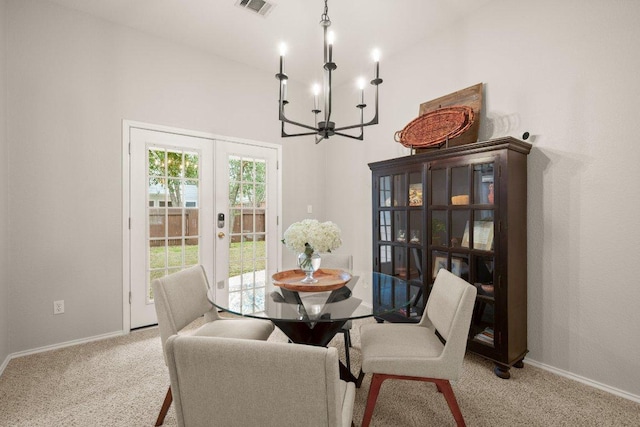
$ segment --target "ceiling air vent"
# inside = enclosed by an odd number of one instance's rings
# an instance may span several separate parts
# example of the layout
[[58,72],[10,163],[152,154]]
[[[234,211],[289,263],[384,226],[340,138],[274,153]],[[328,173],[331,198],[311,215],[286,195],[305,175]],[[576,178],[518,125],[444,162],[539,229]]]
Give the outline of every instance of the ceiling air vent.
[[258,14],[262,16],[266,16],[274,9],[276,5],[272,3],[267,2],[263,0],[238,0],[235,5],[244,9]]

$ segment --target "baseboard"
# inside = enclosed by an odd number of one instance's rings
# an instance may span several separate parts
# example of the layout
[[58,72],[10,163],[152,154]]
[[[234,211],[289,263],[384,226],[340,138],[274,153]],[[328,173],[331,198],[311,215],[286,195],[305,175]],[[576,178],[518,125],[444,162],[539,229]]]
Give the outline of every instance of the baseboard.
[[527,358],[524,359],[524,363],[537,367],[555,374],[584,384],[604,391],[609,393],[635,402],[640,403],[640,396],[636,395],[630,393],[593,380],[543,363]]
[[10,360],[25,356],[49,351],[63,348],[73,346],[120,336],[128,334],[128,331],[118,331],[109,333],[65,342],[37,348],[14,353],[8,355],[0,367],[0,376],[2,375]]
[[8,364],[11,359],[11,355],[8,355],[0,366],[0,376],[1,376]]

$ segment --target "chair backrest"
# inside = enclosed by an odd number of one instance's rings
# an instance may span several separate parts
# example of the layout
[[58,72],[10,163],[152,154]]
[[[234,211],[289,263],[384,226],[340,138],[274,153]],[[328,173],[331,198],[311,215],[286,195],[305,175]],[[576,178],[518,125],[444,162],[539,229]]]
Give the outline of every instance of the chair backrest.
[[[178,424],[182,426],[194,427],[215,425],[226,426],[256,425],[263,426],[342,426],[343,388],[340,384],[337,349],[331,348],[251,340],[195,336],[171,336],[167,343],[167,357]],[[344,406],[352,411],[352,407]]]
[[207,298],[208,283],[204,269],[201,265],[197,265],[152,281],[155,305],[162,342],[164,348],[166,341],[171,335],[175,335],[186,326],[202,315],[207,314],[207,320],[217,319],[217,312]]
[[437,276],[427,302],[425,313],[427,318],[446,342],[442,357],[451,359],[452,365],[460,367],[464,356],[477,289],[469,283],[445,269],[440,269]]
[[353,259],[352,255],[344,254],[327,253],[321,255],[321,268],[337,269],[341,269],[347,272],[351,273],[353,269]]

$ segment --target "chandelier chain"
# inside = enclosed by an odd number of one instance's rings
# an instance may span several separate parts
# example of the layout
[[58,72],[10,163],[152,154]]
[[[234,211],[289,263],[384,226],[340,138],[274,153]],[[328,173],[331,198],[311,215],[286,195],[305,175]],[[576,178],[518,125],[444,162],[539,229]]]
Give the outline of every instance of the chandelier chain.
[[329,19],[328,12],[328,0],[325,0],[325,5],[323,14],[321,16],[321,24],[324,24],[322,25],[327,26],[331,24],[330,17]]

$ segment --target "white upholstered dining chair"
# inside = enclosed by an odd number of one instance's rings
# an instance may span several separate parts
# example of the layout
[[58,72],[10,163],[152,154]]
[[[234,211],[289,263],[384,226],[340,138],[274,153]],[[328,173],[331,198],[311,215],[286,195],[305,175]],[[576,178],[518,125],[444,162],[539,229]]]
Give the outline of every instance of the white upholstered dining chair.
[[333,348],[259,341],[190,336],[173,336],[168,339],[166,351],[172,389],[174,393],[177,419],[179,427],[243,426],[279,427],[284,426],[318,426],[347,427],[352,425],[352,416],[355,397],[355,384],[340,380],[337,349]]
[[[221,337],[255,340],[266,340],[274,330],[274,326],[271,322],[254,319],[242,318],[221,318],[218,314],[217,309],[207,300],[207,293],[209,286],[204,268],[197,265],[155,280],[152,283],[154,298],[165,362],[167,362],[166,349],[166,342],[169,337],[180,333],[198,336]],[[167,412],[172,402],[172,389],[169,387],[155,425],[162,425]],[[182,330],[194,321],[204,315],[204,324],[196,329]]]
[[387,379],[401,379],[434,382],[439,390],[444,396],[458,426],[465,426],[464,420],[449,381],[458,379],[461,372],[477,289],[464,280],[442,268],[438,273],[426,305],[421,321],[417,324],[364,324],[361,329],[362,373],[373,373],[362,425],[367,427],[371,420],[382,382]]

